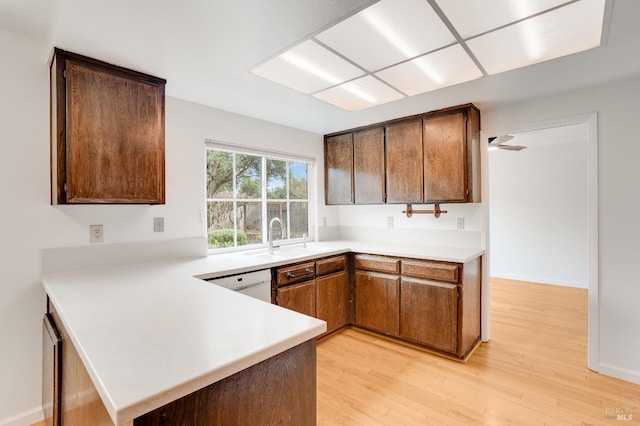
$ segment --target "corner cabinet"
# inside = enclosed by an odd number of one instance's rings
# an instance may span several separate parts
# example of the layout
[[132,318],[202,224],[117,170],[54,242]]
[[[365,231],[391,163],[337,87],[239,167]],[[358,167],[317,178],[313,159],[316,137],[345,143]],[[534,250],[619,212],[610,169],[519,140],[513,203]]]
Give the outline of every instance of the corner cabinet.
[[327,322],[327,331],[320,338],[348,325],[351,317],[351,299],[350,278],[346,255],[339,255],[272,269],[273,270],[272,297],[272,303],[303,314],[321,319]]
[[51,84],[52,204],[120,203],[165,204],[165,80],[55,48],[50,70]]
[[472,104],[458,106],[374,124],[325,136],[325,196],[328,204],[368,204],[459,203],[480,202],[480,111]]

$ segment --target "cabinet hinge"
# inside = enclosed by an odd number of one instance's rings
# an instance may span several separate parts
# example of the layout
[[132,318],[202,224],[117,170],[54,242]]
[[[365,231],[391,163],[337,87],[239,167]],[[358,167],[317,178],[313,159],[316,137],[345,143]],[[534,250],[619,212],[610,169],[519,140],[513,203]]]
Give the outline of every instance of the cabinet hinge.
[[63,188],[63,189],[66,194],[67,190],[67,183],[64,183]]
[[65,68],[63,71],[63,78],[66,78],[67,76],[67,71]]

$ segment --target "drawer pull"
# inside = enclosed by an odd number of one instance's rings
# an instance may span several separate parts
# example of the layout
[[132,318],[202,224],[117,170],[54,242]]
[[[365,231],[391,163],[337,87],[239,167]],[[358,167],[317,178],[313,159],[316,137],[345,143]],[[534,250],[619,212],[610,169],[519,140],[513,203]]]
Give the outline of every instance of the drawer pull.
[[300,277],[312,274],[315,272],[312,269],[306,268],[304,271],[298,274],[295,274],[291,272],[287,272],[286,274],[286,278],[289,279],[297,278]]

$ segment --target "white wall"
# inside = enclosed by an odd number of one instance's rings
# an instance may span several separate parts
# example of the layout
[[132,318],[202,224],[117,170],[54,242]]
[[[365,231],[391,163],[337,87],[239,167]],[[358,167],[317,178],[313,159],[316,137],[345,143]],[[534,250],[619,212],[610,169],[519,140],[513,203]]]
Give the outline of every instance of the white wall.
[[[520,280],[588,288],[588,216],[587,141],[537,145],[533,139],[526,149],[518,152],[499,150],[489,152],[490,200],[490,276]],[[521,140],[516,133],[513,143],[519,145]]]
[[634,77],[600,86],[492,109],[482,109],[483,128],[488,131],[536,127],[535,123],[594,112],[598,112],[599,224],[599,321],[598,370],[603,373],[640,383],[640,340],[637,335],[640,328],[640,311],[638,307],[640,292],[636,268],[639,256],[640,229],[637,225],[636,215],[640,208],[637,185],[640,180],[640,169],[637,162],[640,157],[640,134],[638,130],[638,100],[640,96],[640,75]]
[[[478,202],[473,204],[442,204],[440,209],[448,211],[437,218],[432,214],[415,214],[409,219],[401,212],[406,209],[406,205],[374,205],[342,206],[338,207],[341,238],[381,242],[392,242],[438,246],[451,246],[480,248],[481,244],[482,207]],[[432,210],[434,205],[421,205],[413,204],[413,210]],[[464,230],[457,230],[457,218],[464,218]],[[392,225],[388,224],[391,217]]]
[[[42,248],[88,245],[90,224],[103,223],[106,244],[204,236],[204,226],[200,219],[204,209],[204,139],[209,138],[249,145],[285,150],[319,157],[319,168],[322,169],[322,136],[296,130],[169,98],[166,102],[166,206],[51,206],[49,202],[49,90],[47,57],[42,54],[42,47],[25,38],[0,28],[0,125],[2,132],[2,154],[0,158],[0,265],[0,343],[0,424],[27,425],[41,419],[41,322],[45,307],[45,296],[40,283],[40,252]],[[153,233],[152,220],[156,216],[165,216],[165,233]],[[337,222],[337,215],[322,211],[329,224]],[[322,193],[322,181],[317,190]]]

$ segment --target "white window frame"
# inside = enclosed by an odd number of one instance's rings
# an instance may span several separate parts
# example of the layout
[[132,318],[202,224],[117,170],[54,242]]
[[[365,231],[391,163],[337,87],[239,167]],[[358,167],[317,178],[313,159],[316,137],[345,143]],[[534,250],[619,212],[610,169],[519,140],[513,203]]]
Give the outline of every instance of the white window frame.
[[[205,171],[204,177],[205,181],[204,195],[205,213],[205,234],[209,254],[218,254],[228,252],[243,251],[268,247],[267,203],[272,202],[284,202],[288,204],[286,223],[286,238],[278,243],[291,244],[302,242],[302,238],[289,238],[291,227],[291,204],[298,202],[307,202],[307,236],[311,235],[312,223],[312,179],[312,171],[315,167],[317,160],[313,157],[273,150],[259,149],[215,140],[205,139],[204,161]],[[236,155],[233,156],[233,174],[234,178],[232,181],[234,197],[230,199],[212,198],[207,198],[206,178],[207,150],[214,150],[228,152],[234,154],[261,156],[262,168],[261,175],[262,199],[236,199]],[[262,202],[262,243],[222,248],[208,248],[208,231],[209,227],[207,209],[208,203],[217,201],[224,202],[233,202],[233,211],[237,211],[237,202]],[[266,164],[267,160],[287,161],[286,188],[289,188],[289,163],[307,163],[307,199],[291,199],[287,190],[287,199],[267,199],[267,169]],[[237,245],[237,218],[234,213],[233,220],[234,241]]]

